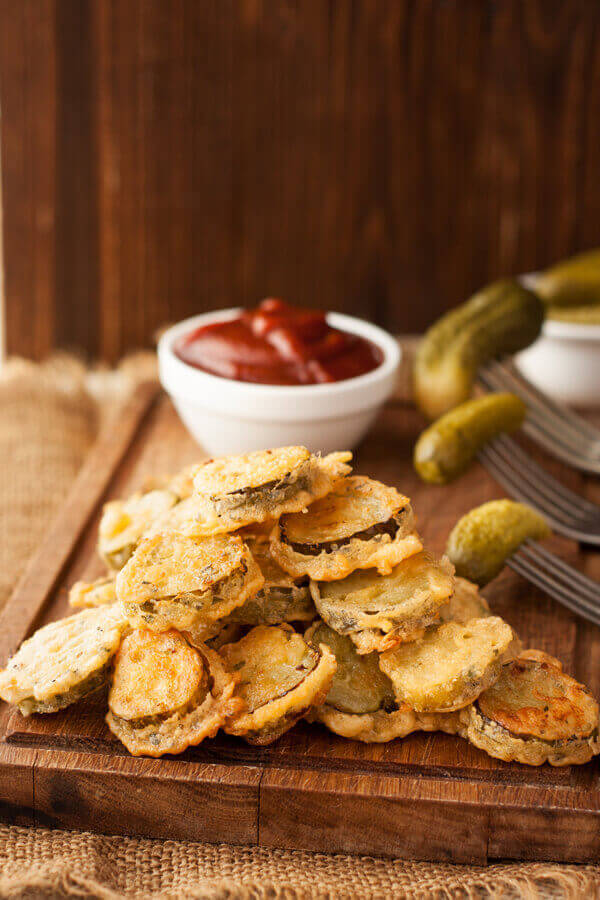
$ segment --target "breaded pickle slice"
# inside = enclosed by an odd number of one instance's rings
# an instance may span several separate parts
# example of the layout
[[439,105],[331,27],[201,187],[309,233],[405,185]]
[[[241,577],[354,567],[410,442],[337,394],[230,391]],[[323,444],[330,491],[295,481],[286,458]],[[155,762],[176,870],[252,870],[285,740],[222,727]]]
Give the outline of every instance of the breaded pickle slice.
[[288,625],[272,626],[261,625],[254,628],[238,642],[221,647],[220,653],[227,669],[239,676],[235,694],[245,702],[245,710],[230,718],[225,726],[227,732],[243,737],[248,743],[269,744],[287,731],[315,705],[320,705],[325,697],[336,669],[335,658],[326,646],[316,648],[310,645]]
[[447,561],[437,561],[427,552],[423,551],[409,557],[394,567],[389,575],[379,575],[372,570],[357,571],[344,579],[333,582],[311,583],[311,589],[317,609],[323,620],[334,630],[350,637],[360,654],[385,651],[405,641],[410,641],[422,636],[425,628],[439,620],[440,610],[449,600],[454,590],[453,569]]
[[179,533],[165,533],[144,539],[130,560],[117,576],[116,587],[118,598],[123,601],[127,615],[132,627],[146,627],[159,631],[175,628],[194,631],[196,638],[214,636],[216,624],[258,591],[262,587],[264,579],[250,552],[238,535],[217,535],[205,538],[192,538]]
[[106,721],[110,729],[133,755],[161,756],[166,753],[182,753],[187,747],[199,744],[205,737],[213,737],[228,717],[240,709],[242,704],[234,699],[235,678],[225,671],[218,653],[200,644],[196,645],[189,635],[172,630],[159,633],[143,628],[134,631],[125,638],[116,656],[109,697],[109,710]]
[[117,601],[115,585],[116,574],[113,572],[91,582],[78,581],[71,588],[69,592],[69,603],[72,608],[92,608],[111,604]]
[[532,765],[540,765],[547,762],[555,766],[585,763],[600,751],[598,740],[599,707],[597,703],[586,688],[564,672],[559,661],[539,651],[529,650],[503,666],[500,678],[478,698],[472,706],[461,711],[461,734],[476,746],[495,758]]
[[454,592],[449,601],[440,611],[440,617],[443,623],[453,621],[465,625],[473,619],[482,618],[492,615],[486,599],[481,595],[477,586],[465,579],[455,575],[454,580],[455,587]]
[[488,502],[467,512],[455,525],[448,539],[446,551],[459,576],[466,578],[482,587],[498,575],[507,560],[527,538],[537,540],[549,536],[550,530],[545,520],[535,511],[526,505],[505,499]]
[[421,640],[404,644],[381,655],[380,664],[383,671],[392,681],[397,701],[405,703],[420,712],[450,712],[467,706],[499,678],[503,663],[515,655],[517,647],[513,631],[500,617],[490,617],[472,620],[466,625],[450,622],[429,630]]
[[204,537],[205,513],[202,502],[196,496],[189,496],[166,511],[157,518],[144,534],[146,538],[152,537],[158,534],[176,533]]
[[526,413],[526,406],[520,398],[510,393],[492,393],[465,402],[446,413],[421,433],[415,445],[413,459],[415,469],[424,482],[435,484],[447,484],[467,470],[481,448],[500,433],[510,433],[522,426]]
[[359,655],[351,640],[346,635],[341,635],[322,622],[318,621],[305,633],[306,640],[316,646],[326,644],[335,655],[337,668],[324,702],[321,706],[311,709],[307,718],[311,721],[319,721],[334,733],[344,737],[365,742],[385,742],[406,736],[412,732],[422,730],[427,731],[442,730],[456,733],[458,726],[457,713],[451,713],[446,715],[418,713],[406,704],[396,702],[391,680],[380,670],[377,653]]
[[307,512],[282,516],[271,535],[271,553],[278,563],[294,577],[308,576],[316,581],[334,581],[345,577],[357,569],[375,568],[382,574],[389,574],[395,565],[423,548],[414,528],[414,516],[408,499],[393,488],[364,476],[353,476],[339,481],[328,495],[312,504]]
[[333,453],[323,458],[311,454],[305,447],[295,446],[260,451],[213,460],[198,466],[194,479],[195,492],[202,504],[205,521],[204,533],[215,533],[235,530],[245,526],[277,518],[284,513],[299,512],[329,492],[336,480],[348,474],[351,470],[348,463],[353,456],[348,452]]
[[124,500],[116,500],[108,502],[104,506],[99,528],[98,552],[109,568],[117,571],[121,569],[131,556],[143,535],[158,518],[177,503],[178,497],[169,490],[153,490],[145,493],[137,493]]
[[0,674],[0,697],[7,702],[17,705],[23,715],[27,716],[33,713],[52,713],[77,701],[106,684],[111,661],[129,627],[121,604],[117,604],[85,610],[41,628],[25,641]]
[[308,579],[294,579],[272,558],[268,539],[247,537],[247,545],[265,580],[262,588],[228,616],[226,622],[252,626],[261,624],[274,625],[286,622],[312,622],[317,615],[309,587]]
[[414,387],[416,403],[429,420],[434,420],[469,399],[478,367],[490,359],[523,349],[534,341],[540,333],[544,318],[544,304],[535,293],[514,280],[506,279],[489,285],[478,292],[465,303],[449,311],[428,330],[418,347],[414,368]]

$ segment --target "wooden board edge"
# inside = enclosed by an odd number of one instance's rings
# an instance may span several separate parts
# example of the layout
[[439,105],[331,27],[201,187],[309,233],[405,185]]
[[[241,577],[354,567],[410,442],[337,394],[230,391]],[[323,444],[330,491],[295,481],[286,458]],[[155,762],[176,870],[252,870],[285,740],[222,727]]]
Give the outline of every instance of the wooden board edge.
[[483,865],[503,858],[579,863],[597,861],[600,851],[600,810],[571,806],[568,791],[563,791],[556,805],[542,808],[538,788],[509,787],[431,778],[398,778],[331,773],[309,774],[297,770],[269,768],[261,781],[259,803],[259,845],[269,847],[334,852]]
[[4,663],[27,635],[44,608],[60,576],[72,555],[77,543],[135,437],[142,422],[154,404],[160,389],[157,382],[149,381],[139,385],[125,402],[116,417],[105,426],[86,459],[45,538],[30,560],[22,576],[0,615],[0,663]]
[[258,792],[262,771],[248,768],[232,772],[228,766],[187,763],[175,759],[161,760],[59,751],[19,748],[0,743],[0,820],[11,823],[152,838],[256,845],[258,837]]

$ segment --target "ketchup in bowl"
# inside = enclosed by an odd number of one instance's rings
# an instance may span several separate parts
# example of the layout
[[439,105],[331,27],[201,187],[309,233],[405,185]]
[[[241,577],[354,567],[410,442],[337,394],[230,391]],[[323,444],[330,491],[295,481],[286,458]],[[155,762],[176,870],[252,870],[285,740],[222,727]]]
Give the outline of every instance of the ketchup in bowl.
[[327,323],[326,314],[320,311],[292,307],[278,299],[264,299],[256,309],[244,311],[237,317],[199,327],[179,339],[173,350],[181,361],[208,373],[232,380],[271,385],[308,385],[343,381],[373,371],[383,362],[383,353],[378,346],[360,336],[332,327]]

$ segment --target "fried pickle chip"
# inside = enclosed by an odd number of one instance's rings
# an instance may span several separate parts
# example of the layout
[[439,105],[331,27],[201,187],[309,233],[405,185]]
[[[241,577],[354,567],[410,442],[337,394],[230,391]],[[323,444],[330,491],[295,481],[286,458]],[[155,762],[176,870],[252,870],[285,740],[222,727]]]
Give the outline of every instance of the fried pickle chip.
[[396,738],[402,738],[413,732],[441,730],[456,733],[458,726],[458,713],[438,714],[418,713],[405,703],[396,703],[392,683],[379,667],[378,654],[374,652],[361,656],[348,636],[339,634],[321,621],[317,621],[306,631],[305,640],[315,645],[326,644],[336,657],[337,668],[326,697],[321,706],[311,709],[307,717],[309,721],[318,721],[340,736],[368,743],[375,742],[387,742]]
[[316,648],[311,646],[288,625],[272,626],[258,625],[238,642],[221,647],[220,653],[227,669],[240,677],[235,694],[245,702],[245,710],[230,718],[224,727],[227,732],[244,737],[247,742],[260,745],[270,743],[287,731],[315,705],[320,705],[325,697],[336,668],[335,658],[326,646]]
[[121,569],[131,556],[142,537],[154,522],[177,502],[178,498],[171,490],[153,490],[146,493],[137,493],[124,500],[116,500],[108,502],[104,506],[99,528],[98,552],[109,568],[117,571]]
[[144,537],[152,537],[158,534],[179,533],[191,536],[202,536],[205,520],[202,505],[196,497],[189,496],[159,516],[145,533]]
[[477,585],[465,579],[454,575],[455,589],[449,601],[440,611],[440,617],[443,622],[453,621],[462,624],[466,624],[473,619],[486,617],[492,615],[486,600],[480,593]]
[[85,610],[41,628],[25,641],[0,674],[0,697],[7,702],[17,705],[23,715],[27,716],[33,713],[51,713],[68,706],[98,689],[106,683],[111,661],[129,625],[121,604],[116,604]]
[[90,608],[113,604],[117,601],[115,586],[115,582],[116,574],[113,572],[91,582],[77,581],[71,588],[69,592],[69,603],[72,608]]
[[461,734],[476,746],[495,758],[532,765],[540,765],[547,762],[555,766],[586,763],[600,750],[598,739],[599,707],[597,703],[586,688],[564,672],[559,661],[539,651],[527,650],[502,667],[500,678],[477,699],[474,704],[460,712],[462,725]]
[[264,586],[241,606],[234,610],[227,619],[227,623],[236,623],[242,625],[273,625],[289,622],[312,622],[317,614],[309,588],[308,579],[296,580],[286,573],[271,556],[268,539],[247,537],[247,544],[265,579]]
[[203,517],[208,524],[191,526],[189,533],[216,533],[236,530],[242,527],[275,519],[284,513],[299,512],[316,500],[328,493],[335,481],[351,472],[348,463],[352,456],[349,452],[332,453],[323,458],[313,455],[304,447],[284,447],[236,456],[228,456],[201,464],[197,468],[194,480],[195,491],[202,505]]
[[405,703],[420,712],[450,712],[467,706],[499,678],[503,663],[516,654],[516,643],[513,631],[499,616],[471,620],[467,626],[452,622],[429,629],[421,640],[401,645],[381,655],[380,666],[393,683],[397,701]]
[[403,642],[410,641],[423,636],[425,628],[439,620],[440,610],[452,595],[454,587],[452,565],[446,560],[438,561],[424,551],[412,555],[395,566],[389,575],[379,575],[371,570],[358,571],[339,581],[318,583],[311,582],[311,590],[316,607],[324,621],[334,630],[351,638],[360,654],[385,651]]
[[131,632],[124,640],[116,656],[109,697],[109,710],[106,721],[110,729],[133,755],[161,756],[166,753],[182,753],[187,747],[199,744],[205,737],[213,737],[228,717],[241,709],[241,702],[232,698],[236,679],[226,672],[217,653],[201,644],[196,645],[189,634],[182,634],[174,630],[158,632],[143,628]]
[[414,519],[409,500],[393,488],[363,476],[354,476],[340,480],[326,496],[311,505],[307,513],[297,513],[282,516],[272,533],[271,544],[272,555],[283,568],[296,578],[306,575],[316,581],[334,581],[345,577],[357,569],[377,568],[380,574],[389,574],[394,566],[423,548],[414,528]]
[[127,615],[132,627],[148,627],[154,630],[161,631],[174,627],[180,630],[193,630],[196,639],[214,636],[218,630],[216,624],[258,591],[264,583],[263,577],[250,552],[238,535],[217,535],[205,538],[192,538],[179,533],[165,533],[144,539],[130,560],[117,576],[116,587],[118,598],[123,601]]

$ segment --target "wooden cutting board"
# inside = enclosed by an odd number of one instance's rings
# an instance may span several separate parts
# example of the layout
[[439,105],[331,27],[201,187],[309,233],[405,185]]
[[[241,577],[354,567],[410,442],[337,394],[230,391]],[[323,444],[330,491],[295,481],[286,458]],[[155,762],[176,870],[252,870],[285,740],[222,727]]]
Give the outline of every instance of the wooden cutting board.
[[[482,863],[499,858],[595,861],[600,853],[599,767],[595,761],[583,767],[535,768],[495,761],[457,737],[421,733],[393,743],[367,745],[335,737],[320,726],[299,725],[269,748],[254,748],[237,739],[221,735],[178,757],[156,760],[130,757],[104,726],[105,696],[52,715],[26,718],[4,705],[0,710],[0,810],[4,821],[169,838]],[[141,487],[150,475],[172,471],[202,456],[180,423],[170,401],[151,384],[139,390],[92,451],[59,516],[0,619],[0,664],[36,626],[67,614],[67,589],[77,578],[96,578],[103,570],[94,550],[101,503]],[[425,544],[440,553],[453,523],[469,508],[503,493],[479,465],[448,489],[422,486],[411,469],[411,446],[423,423],[415,411],[397,402],[389,405],[356,455],[356,470],[395,485],[411,496]],[[582,622],[508,571],[485,591],[493,609],[509,621],[525,642],[559,657],[567,668],[600,696],[600,629]],[[600,555],[582,552],[571,543],[554,538],[555,550],[600,578]],[[545,460],[571,486],[598,496],[599,488]]]

